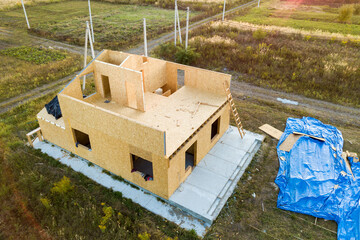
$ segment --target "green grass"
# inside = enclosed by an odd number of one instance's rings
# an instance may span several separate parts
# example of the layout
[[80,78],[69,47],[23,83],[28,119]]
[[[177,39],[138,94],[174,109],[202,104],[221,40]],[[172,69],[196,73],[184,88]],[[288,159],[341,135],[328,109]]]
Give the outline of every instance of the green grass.
[[0,51],[0,102],[10,98],[18,96],[44,84],[52,82],[72,74],[76,71],[81,69],[81,56],[67,52],[47,49],[42,49],[25,46],[22,47],[10,48]]
[[[148,40],[160,34],[173,28],[173,23],[174,11],[151,6],[124,5],[93,1],[91,2],[95,40],[95,47],[100,48],[123,49],[142,41],[143,37],[143,18],[147,19],[147,28]],[[58,40],[65,41],[81,45],[84,43],[85,21],[89,21],[89,15],[87,1],[68,1],[56,3],[28,6],[27,11],[31,27],[31,32],[41,36]],[[20,28],[26,29],[26,25],[22,9],[15,9],[13,10],[0,12],[0,20],[1,26]],[[179,13],[181,19],[185,20],[186,16],[186,12],[181,10]],[[191,17],[195,17],[200,13],[192,10]]]
[[320,30],[328,32],[335,33],[358,35],[360,34],[360,16],[354,15],[352,19],[352,24],[339,23],[338,18],[338,14],[330,12],[327,7],[322,7],[326,9],[319,12],[289,9],[291,10],[276,9],[271,5],[280,5],[279,0],[271,0],[263,3],[260,8],[251,8],[246,15],[234,17],[235,21],[249,22],[249,23],[265,25],[271,25],[308,30]]
[[[191,35],[195,40],[190,41],[190,46],[196,49],[195,52],[201,55],[193,62],[194,66],[228,72],[238,72],[241,76],[240,80],[255,84],[262,87],[275,89],[302,95],[313,98],[346,105],[360,107],[360,100],[359,96],[360,88],[359,80],[360,76],[360,42],[335,41],[304,37],[300,35],[282,35],[277,32],[268,33],[263,37],[257,40],[258,36],[251,31],[246,31],[224,26],[215,27],[205,26],[194,30]],[[154,50],[156,55],[172,61],[176,61],[177,52],[172,43],[167,43]],[[206,41],[216,35],[232,41],[224,42]]]
[[9,56],[14,57],[18,59],[24,60],[31,63],[39,64],[43,64],[55,61],[59,61],[65,59],[67,55],[59,51],[42,48],[25,46],[20,46],[22,47],[17,47],[5,49],[0,51],[0,55]]

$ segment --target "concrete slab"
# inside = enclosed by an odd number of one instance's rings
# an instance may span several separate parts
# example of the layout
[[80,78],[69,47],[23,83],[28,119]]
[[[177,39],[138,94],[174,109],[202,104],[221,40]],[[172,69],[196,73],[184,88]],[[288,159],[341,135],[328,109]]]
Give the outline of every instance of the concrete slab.
[[199,236],[204,236],[207,229],[216,218],[225,204],[227,200],[232,194],[239,180],[264,139],[264,136],[246,131],[245,139],[241,139],[236,128],[231,126],[218,142],[200,162],[186,180],[180,186],[171,197],[169,201],[159,201],[157,196],[142,189],[133,188],[129,183],[114,179],[102,171],[103,169],[95,165],[89,166],[88,161],[76,156],[71,158],[70,153],[50,143],[35,141],[34,147],[58,160],[62,163],[87,176],[102,185],[115,191],[122,192],[124,198],[128,198],[150,211],[163,217],[171,221],[188,230],[194,229]]
[[208,154],[201,160],[197,167],[202,167],[219,174],[227,178],[231,177],[232,173],[233,175],[233,170],[235,169],[237,165],[230,162],[217,157],[211,154]]

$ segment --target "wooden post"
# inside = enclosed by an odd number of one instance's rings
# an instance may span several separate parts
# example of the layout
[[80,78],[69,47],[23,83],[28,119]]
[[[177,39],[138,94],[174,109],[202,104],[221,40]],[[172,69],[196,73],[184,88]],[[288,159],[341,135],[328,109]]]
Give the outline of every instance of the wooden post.
[[26,11],[23,0],[21,0],[22,5],[23,9],[27,24],[28,28],[29,29],[30,29],[30,25],[28,19]]
[[[88,37],[89,33],[88,24],[86,24],[85,39],[84,54],[84,68],[86,67],[87,63],[87,53]],[[83,84],[82,88],[84,92],[85,89],[86,79],[86,75],[84,75],[83,78]]]
[[177,0],[175,0],[175,4],[174,11],[175,9],[174,13],[175,11],[174,22],[174,44],[176,47],[177,37],[177,14],[176,12]]
[[146,58],[148,56],[147,49],[147,43],[146,28],[146,18],[143,18],[143,22],[144,34],[144,54]]
[[186,26],[186,35],[185,44],[185,48],[187,51],[188,43],[188,38],[189,24],[189,7],[187,7],[187,11]]
[[94,36],[93,27],[92,18],[91,11],[90,0],[88,0],[89,14],[90,19],[91,31],[91,36],[93,36],[89,39],[93,42],[94,42]]
[[225,15],[225,14],[226,0],[224,0],[223,10],[222,21],[224,21]]
[[182,43],[181,30],[179,16],[178,10],[178,6],[176,4],[176,8],[177,20],[178,24],[179,38],[180,43]]
[[90,41],[89,40],[91,49],[92,58],[95,58],[95,55],[93,46],[93,42],[91,41],[91,37],[89,23],[87,20],[86,22],[88,30],[89,28],[88,33],[88,37]]

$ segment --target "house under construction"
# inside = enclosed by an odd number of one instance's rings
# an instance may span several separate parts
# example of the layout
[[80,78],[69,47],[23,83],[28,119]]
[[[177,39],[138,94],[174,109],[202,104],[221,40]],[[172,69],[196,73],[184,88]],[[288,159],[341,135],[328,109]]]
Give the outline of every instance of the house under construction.
[[[56,96],[61,110],[61,117],[50,114],[45,107],[40,111],[37,116],[43,138],[151,192],[164,198],[168,199],[185,179],[189,176],[193,169],[210,150],[229,127],[230,111],[234,111],[229,90],[231,76],[227,74],[196,68],[162,60],[114,51],[104,50]],[[95,85],[95,92],[89,96],[84,95],[82,86],[83,76],[93,74]],[[183,87],[177,83],[183,79]]]

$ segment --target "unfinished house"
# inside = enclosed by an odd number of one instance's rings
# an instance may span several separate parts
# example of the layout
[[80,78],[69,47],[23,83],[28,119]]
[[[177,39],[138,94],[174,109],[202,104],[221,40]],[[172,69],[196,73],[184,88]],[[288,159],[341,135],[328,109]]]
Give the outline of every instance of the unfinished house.
[[[108,50],[104,50],[77,76],[57,95],[58,100],[62,115],[57,119],[44,108],[37,115],[42,135],[44,139],[65,149],[163,198],[168,199],[199,163],[229,127],[229,122],[231,106],[228,101],[227,93],[224,87],[230,85],[230,75],[183,65],[157,59]],[[86,96],[82,89],[83,76],[93,74],[95,85],[94,93]]]

